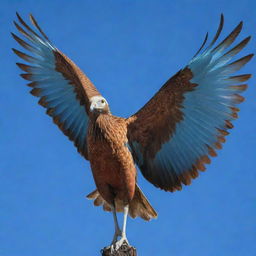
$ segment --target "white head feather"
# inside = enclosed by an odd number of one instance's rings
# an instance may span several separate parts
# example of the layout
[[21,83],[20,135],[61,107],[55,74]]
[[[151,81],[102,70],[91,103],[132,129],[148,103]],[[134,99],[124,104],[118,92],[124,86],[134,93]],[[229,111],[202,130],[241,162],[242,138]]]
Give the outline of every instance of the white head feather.
[[90,109],[91,113],[94,109],[101,111],[99,110],[102,110],[106,108],[107,105],[108,107],[108,103],[104,97],[100,96],[94,96],[90,98],[90,104],[91,102]]

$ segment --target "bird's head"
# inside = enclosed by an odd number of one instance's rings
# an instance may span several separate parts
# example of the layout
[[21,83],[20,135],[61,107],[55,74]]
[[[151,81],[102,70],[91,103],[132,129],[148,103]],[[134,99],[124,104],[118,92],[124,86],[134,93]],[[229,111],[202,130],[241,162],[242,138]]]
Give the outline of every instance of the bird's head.
[[107,102],[105,98],[101,96],[94,96],[90,98],[90,111],[93,113],[99,114],[101,113],[105,114],[103,113],[108,113],[110,112],[108,103]]

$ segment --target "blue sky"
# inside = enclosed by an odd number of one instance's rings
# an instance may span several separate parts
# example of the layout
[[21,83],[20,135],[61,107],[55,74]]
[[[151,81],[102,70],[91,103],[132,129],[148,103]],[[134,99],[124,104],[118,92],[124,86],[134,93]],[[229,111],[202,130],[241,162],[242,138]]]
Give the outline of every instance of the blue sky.
[[[53,43],[80,66],[108,100],[113,114],[126,117],[137,111],[160,87],[167,79],[187,64],[201,44],[207,30],[213,36],[219,23],[220,13],[225,14],[225,26],[222,38],[234,28],[240,20],[244,20],[244,29],[241,34],[240,39],[253,34],[253,39],[242,54],[248,54],[255,51],[256,17],[256,5],[254,0],[230,1],[177,0],[169,1],[126,1],[122,0],[108,1],[23,1],[0,1],[0,61],[1,73],[0,77],[1,89],[0,100],[1,116],[0,120],[1,138],[0,150],[2,158],[0,162],[0,256],[84,256],[99,255],[99,250],[111,241],[114,229],[112,215],[92,206],[92,202],[85,199],[85,195],[95,188],[89,165],[76,151],[75,147],[57,128],[45,114],[45,110],[36,104],[37,100],[28,93],[29,88],[25,87],[25,81],[18,76],[20,72],[14,63],[19,59],[10,51],[11,47],[18,47],[10,35],[10,31],[15,31],[12,21],[17,10],[25,18],[32,12]],[[240,256],[253,256],[256,252],[256,176],[255,172],[256,156],[256,132],[255,77],[249,81],[249,88],[244,94],[246,100],[241,106],[240,118],[234,122],[235,127],[228,137],[223,149],[208,167],[207,171],[181,192],[169,193],[158,190],[139,175],[139,184],[159,214],[159,218],[148,223],[138,219],[128,221],[128,238],[142,256],[160,255],[184,256],[188,255],[207,256],[225,255]],[[255,73],[255,58],[243,69],[244,73]]]

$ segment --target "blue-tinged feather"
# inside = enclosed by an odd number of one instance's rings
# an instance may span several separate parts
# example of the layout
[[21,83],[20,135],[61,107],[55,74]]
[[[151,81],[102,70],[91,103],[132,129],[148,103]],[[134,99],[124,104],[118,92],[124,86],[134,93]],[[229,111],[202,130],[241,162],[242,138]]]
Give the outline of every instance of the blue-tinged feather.
[[135,151],[137,159],[137,162],[139,166],[142,166],[143,164],[143,157],[142,153],[141,146],[138,142],[135,141],[131,142],[131,145],[127,144],[130,146],[128,147],[131,152],[134,151]]
[[61,96],[63,97],[53,98],[49,97],[51,96],[47,96],[46,100],[48,104],[46,105],[49,106],[51,108],[57,107],[55,108],[61,107],[66,104],[67,104],[71,105],[74,100],[74,94],[69,93],[66,95]]
[[71,131],[75,139],[79,136],[80,129],[81,127],[81,123],[83,122],[84,118],[84,112],[83,114],[80,110],[79,113],[79,115],[78,116],[70,126],[70,128],[69,128]]
[[[64,123],[64,128],[66,124],[67,123],[69,118],[71,117],[69,116],[72,116],[74,112],[78,111],[78,107],[75,103],[74,105],[64,105],[63,109],[61,110],[63,111],[55,112],[54,114],[59,117],[61,122]],[[86,120],[88,119],[87,115],[85,116]]]
[[63,88],[61,87],[69,88],[67,87],[71,85],[67,81],[56,76],[55,76],[51,78],[47,78],[45,79],[40,81],[36,81],[36,85],[35,83],[34,87],[39,88]]
[[62,87],[58,87],[42,88],[40,91],[40,96],[46,96],[47,100],[49,100],[49,101],[54,99],[59,98],[68,94],[68,95],[72,95],[74,92],[74,88],[71,86],[64,87],[64,86]]
[[78,118],[80,114],[79,110],[79,106],[76,106],[76,108],[74,112],[67,118],[64,125],[65,129],[70,129],[73,123],[75,122],[76,118]]

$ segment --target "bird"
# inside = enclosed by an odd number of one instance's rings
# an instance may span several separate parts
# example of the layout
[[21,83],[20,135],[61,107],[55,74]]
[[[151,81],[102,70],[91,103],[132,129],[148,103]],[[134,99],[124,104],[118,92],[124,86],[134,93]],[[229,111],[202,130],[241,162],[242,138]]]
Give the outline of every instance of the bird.
[[[184,185],[190,185],[193,179],[198,177],[200,171],[205,171],[205,165],[211,163],[211,158],[217,155],[216,150],[221,149],[229,130],[233,127],[232,121],[238,118],[238,104],[244,101],[244,97],[240,95],[247,87],[246,81],[250,78],[252,74],[234,74],[253,58],[253,54],[249,54],[236,60],[233,58],[247,45],[251,37],[247,37],[233,47],[233,43],[241,32],[243,24],[242,20],[223,40],[217,44],[224,25],[224,17],[222,13],[216,34],[207,46],[208,38],[208,33],[199,49],[187,65],[169,79],[142,108],[128,118],[123,118],[111,114],[110,105],[81,69],[54,45],[40,27],[32,14],[29,15],[31,23],[30,27],[17,12],[17,20],[14,24],[21,36],[12,33],[13,37],[29,54],[13,48],[14,53],[29,64],[16,63],[23,72],[21,77],[29,81],[28,86],[32,88],[31,94],[39,98],[38,104],[46,108],[46,112],[60,129],[74,144],[81,155],[89,161],[96,187],[97,188],[86,197],[93,200],[95,206],[103,206],[103,210],[112,212],[115,226],[114,236],[110,246],[115,249],[119,248],[124,242],[128,242],[126,231],[127,216],[140,217],[145,220],[150,220],[157,217],[157,213],[141,190],[137,183],[137,168],[145,178],[157,188],[170,192],[180,191]],[[123,212],[123,225],[121,230],[117,217],[117,212]]]

